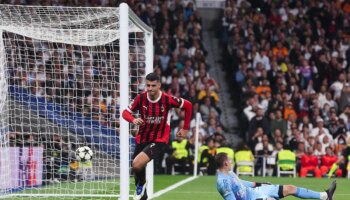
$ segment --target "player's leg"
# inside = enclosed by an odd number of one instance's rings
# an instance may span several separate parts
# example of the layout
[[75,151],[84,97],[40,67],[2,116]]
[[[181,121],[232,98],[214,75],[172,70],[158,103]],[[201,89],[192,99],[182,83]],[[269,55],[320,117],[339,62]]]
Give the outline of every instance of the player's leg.
[[306,177],[308,170],[308,168],[306,167],[301,167],[300,172],[300,177]]
[[279,193],[284,195],[279,197],[281,198],[292,195],[293,196],[300,198],[316,199],[327,200],[332,200],[333,198],[334,193],[336,189],[336,181],[333,181],[330,187],[324,192],[318,192],[304,188],[298,187],[291,185],[283,185],[282,188],[282,193],[280,188]]
[[333,181],[330,187],[324,192],[318,192],[314,191],[304,188],[298,187],[291,185],[266,185],[254,188],[255,193],[251,195],[253,195],[255,199],[262,198],[270,197],[271,198],[279,199],[283,198],[287,196],[294,196],[300,198],[312,199],[331,200],[333,199],[333,195],[336,188],[336,183],[337,182]]
[[139,183],[139,181],[142,176],[139,176],[144,172],[142,172],[146,165],[149,161],[150,159],[143,151],[147,145],[148,144],[139,144],[137,145],[136,145],[133,156],[132,169],[134,173],[135,183],[136,187]]
[[150,158],[144,151],[145,147],[147,147],[147,144],[140,144],[136,146],[133,157],[132,169],[134,173],[134,177],[135,181],[136,189],[133,200],[139,200],[144,199],[145,194],[146,190],[146,170],[145,168],[147,164],[150,160]]
[[326,175],[329,170],[329,167],[328,167],[324,165],[323,164],[320,168],[321,172],[322,175]]
[[146,167],[147,163],[151,160],[159,157],[164,152],[167,145],[168,144],[160,143],[150,143],[145,146],[140,153],[137,154],[133,161],[132,167],[135,173],[135,184],[137,184],[136,191],[134,196],[134,200],[147,200],[146,185],[147,184],[146,179]]
[[140,152],[135,158],[133,161],[132,166],[132,168],[135,173],[135,180],[135,184],[143,185],[145,182],[145,170],[147,163],[152,159],[144,152]]
[[315,177],[317,178],[321,178],[322,174],[320,169],[317,167],[314,169]]

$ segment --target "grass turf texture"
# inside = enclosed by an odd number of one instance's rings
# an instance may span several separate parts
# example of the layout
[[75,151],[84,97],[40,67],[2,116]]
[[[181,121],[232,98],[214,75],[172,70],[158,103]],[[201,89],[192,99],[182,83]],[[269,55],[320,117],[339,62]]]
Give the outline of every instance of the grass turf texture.
[[[216,189],[216,176],[201,176],[193,181],[179,187],[157,198],[153,198],[156,200],[218,200],[222,199]],[[318,191],[323,191],[328,188],[333,179],[296,178],[258,177],[250,178],[252,177],[241,177],[245,180],[261,182],[270,182],[274,184],[290,184]],[[58,193],[58,191],[61,187],[61,192],[70,193],[74,190],[82,190],[89,191],[93,188],[105,189],[104,194],[114,194],[118,193],[119,185],[109,185],[99,182],[100,183],[95,182],[83,183],[80,182],[76,184],[70,183],[65,183],[49,186],[45,188],[39,188],[31,191],[28,193]],[[189,176],[176,176],[156,175],[155,180],[154,191],[156,192],[188,177]],[[350,200],[350,179],[337,179],[337,189],[334,200]],[[91,199],[113,199],[111,198],[76,198],[54,197],[44,198],[47,199],[53,200],[74,199],[84,199],[82,200]],[[30,199],[23,197],[15,198],[11,197],[10,199]],[[286,200],[295,200],[295,197],[287,197]],[[136,188],[131,184],[131,191]],[[40,199],[40,197],[35,199]]]

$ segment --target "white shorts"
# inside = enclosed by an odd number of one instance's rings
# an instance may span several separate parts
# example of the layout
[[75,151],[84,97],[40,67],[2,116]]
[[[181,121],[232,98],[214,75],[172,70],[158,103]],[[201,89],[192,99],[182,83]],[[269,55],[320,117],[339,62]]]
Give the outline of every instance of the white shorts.
[[256,192],[252,195],[251,200],[258,200],[256,199],[267,200],[275,199],[278,200],[279,198],[279,191],[280,185],[262,185],[264,186],[260,186],[252,189]]

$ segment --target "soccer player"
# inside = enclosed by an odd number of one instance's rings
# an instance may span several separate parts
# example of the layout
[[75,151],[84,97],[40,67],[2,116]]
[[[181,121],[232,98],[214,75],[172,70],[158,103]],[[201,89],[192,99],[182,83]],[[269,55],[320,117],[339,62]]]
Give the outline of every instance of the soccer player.
[[298,187],[291,185],[275,185],[260,183],[255,183],[247,181],[241,180],[238,177],[231,169],[231,161],[228,157],[226,153],[220,153],[216,155],[215,161],[218,167],[217,182],[217,188],[222,197],[226,200],[273,200],[283,198],[292,195],[299,198],[317,199],[326,200],[333,200],[333,195],[335,191],[337,182],[333,181],[329,189],[324,192],[318,192],[303,188]]
[[[134,178],[135,178],[136,191],[134,195],[134,200],[147,200],[146,186],[147,184],[145,174],[145,167],[149,161],[158,157],[166,150],[170,135],[170,112],[172,108],[182,108],[184,111],[184,126],[176,134],[176,136],[186,138],[189,128],[192,111],[192,104],[188,101],[184,99],[169,95],[161,91],[161,86],[160,77],[155,73],[151,73],[146,76],[146,87],[147,91],[138,94],[130,104],[128,108],[123,111],[122,117],[130,123],[139,126],[139,130],[136,136],[136,145],[133,157],[132,168],[135,174]],[[140,117],[136,119],[133,115],[137,110],[140,116]]]
[[337,161],[333,164],[328,174],[328,177],[330,177],[334,174],[333,173],[339,168],[337,167],[343,163],[345,163],[345,165],[341,166],[343,176],[346,176],[348,172],[349,169],[350,171],[350,164],[349,160],[350,154],[350,137],[348,137],[347,140],[347,147],[342,151],[342,155],[340,156],[339,157]]

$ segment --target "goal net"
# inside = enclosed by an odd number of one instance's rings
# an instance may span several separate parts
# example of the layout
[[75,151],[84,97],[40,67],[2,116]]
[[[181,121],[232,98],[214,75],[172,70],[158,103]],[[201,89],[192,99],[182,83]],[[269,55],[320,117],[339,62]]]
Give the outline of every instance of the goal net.
[[[131,154],[134,142],[127,132],[132,130],[120,117],[120,112],[136,94],[144,89],[144,75],[151,71],[153,59],[152,30],[139,20],[125,3],[119,8],[50,7],[0,5],[0,157],[0,198],[25,199],[43,198],[48,199],[79,199],[83,198],[114,199],[126,193],[121,199],[129,199],[129,179]],[[93,152],[93,160],[84,163],[78,162],[75,156],[76,149],[87,145]]]

